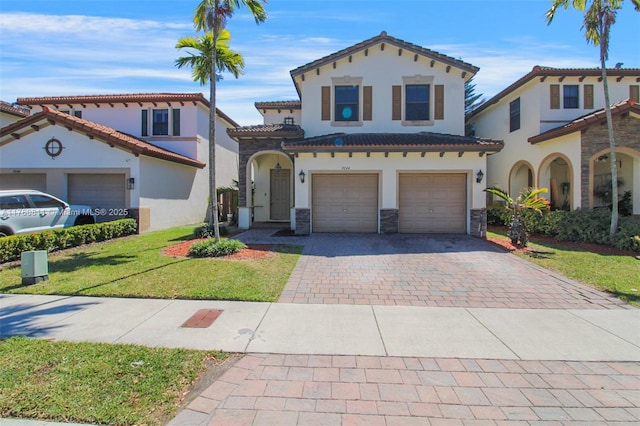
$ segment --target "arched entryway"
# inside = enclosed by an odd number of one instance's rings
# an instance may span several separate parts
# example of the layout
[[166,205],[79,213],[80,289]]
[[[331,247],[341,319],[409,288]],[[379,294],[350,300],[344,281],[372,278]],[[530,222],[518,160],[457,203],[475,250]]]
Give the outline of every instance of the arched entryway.
[[512,168],[509,175],[509,193],[512,198],[518,196],[523,190],[534,186],[534,170],[532,165],[526,161],[518,161]]
[[289,156],[280,151],[261,151],[252,155],[246,165],[246,206],[250,211],[251,224],[269,222],[289,222],[291,217],[291,210],[294,205],[293,163]]
[[549,191],[546,197],[550,200],[552,209],[561,209],[570,210],[574,208],[573,195],[574,191],[573,166],[569,158],[559,152],[546,157],[541,163],[538,174],[538,187],[546,187]]

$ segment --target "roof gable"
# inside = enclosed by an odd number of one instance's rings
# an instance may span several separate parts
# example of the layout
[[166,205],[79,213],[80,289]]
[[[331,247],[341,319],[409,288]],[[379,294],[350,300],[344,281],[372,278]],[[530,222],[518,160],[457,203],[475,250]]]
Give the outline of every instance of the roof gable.
[[117,147],[138,156],[142,155],[203,169],[207,164],[156,146],[133,136],[99,124],[45,107],[42,111],[11,124],[0,129],[0,138],[7,141],[0,141],[0,146],[18,140],[22,137],[39,130],[44,127],[52,125],[65,127],[69,130],[75,131],[86,135],[91,139],[96,139],[113,147]]
[[[535,144],[580,131],[594,124],[602,122],[606,120],[606,115],[604,108],[577,118],[566,124],[547,131],[535,136],[528,138],[528,143]],[[611,105],[612,116],[617,116],[631,112],[640,116],[640,106],[632,98],[627,100]]]

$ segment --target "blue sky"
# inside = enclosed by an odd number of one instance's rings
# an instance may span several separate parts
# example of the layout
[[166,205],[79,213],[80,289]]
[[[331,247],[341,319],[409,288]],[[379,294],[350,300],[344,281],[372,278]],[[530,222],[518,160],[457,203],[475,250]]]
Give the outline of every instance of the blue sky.
[[[321,0],[270,0],[266,6],[270,19],[257,26],[246,9],[240,9],[227,25],[232,35],[231,47],[243,54],[246,63],[245,74],[238,79],[226,74],[218,87],[217,106],[242,125],[260,123],[261,117],[252,105],[257,101],[297,99],[289,73],[292,69],[386,31],[390,35],[468,62],[481,68],[474,80],[477,92],[488,98],[531,70],[534,65],[561,67],[595,67],[599,66],[598,49],[586,43],[581,29],[582,15],[572,10],[560,11],[552,25],[547,27],[544,16],[551,0]],[[182,54],[174,48],[178,38],[195,34],[191,16],[199,0],[0,0],[0,99],[12,103],[19,97],[161,92],[201,92],[208,96],[208,89],[192,81],[189,69],[176,69],[173,61]],[[625,67],[640,68],[640,13],[634,11],[630,1],[626,0],[612,32],[609,65],[622,61]]]

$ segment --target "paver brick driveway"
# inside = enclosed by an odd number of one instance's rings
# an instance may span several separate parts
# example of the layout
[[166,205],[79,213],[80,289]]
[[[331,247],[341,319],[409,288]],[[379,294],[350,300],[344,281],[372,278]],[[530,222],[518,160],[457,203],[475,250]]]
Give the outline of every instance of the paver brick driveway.
[[304,240],[305,248],[278,302],[337,304],[369,304],[466,307],[573,309],[597,309],[628,308],[628,306],[614,297],[527,262],[486,241],[464,235],[420,235],[398,234],[388,235],[366,234],[314,234]]

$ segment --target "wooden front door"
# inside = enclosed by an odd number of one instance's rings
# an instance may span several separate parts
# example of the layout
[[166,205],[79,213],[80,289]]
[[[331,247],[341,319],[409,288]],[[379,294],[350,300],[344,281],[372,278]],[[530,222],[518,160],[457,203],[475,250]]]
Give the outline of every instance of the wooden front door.
[[271,169],[270,173],[270,220],[290,220],[290,170],[286,169]]

